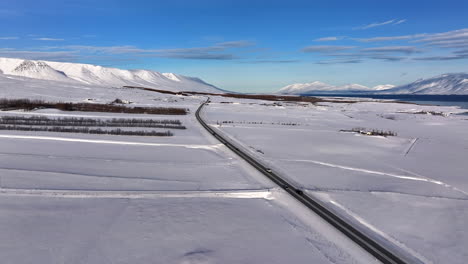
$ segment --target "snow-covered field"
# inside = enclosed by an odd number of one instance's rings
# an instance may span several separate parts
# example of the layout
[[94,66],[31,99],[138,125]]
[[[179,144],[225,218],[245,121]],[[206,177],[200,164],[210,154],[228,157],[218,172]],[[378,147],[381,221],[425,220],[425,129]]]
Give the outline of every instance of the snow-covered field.
[[194,116],[195,109],[207,98],[174,96],[139,90],[87,86],[7,76],[2,76],[0,98],[24,98],[63,101],[108,103],[117,98],[134,102],[129,106],[166,106],[187,108],[191,112],[185,116],[178,116],[85,112],[66,112],[50,109],[27,112],[16,110],[0,112],[1,116],[44,116],[49,118],[80,117],[104,120],[111,118],[178,119],[187,130],[172,130],[174,137],[117,136],[46,132],[0,131],[0,257],[4,263],[271,263],[377,263],[374,259],[317,217],[308,211],[218,142],[199,125]]
[[[468,220],[468,165],[466,161],[468,156],[467,117],[453,114],[464,111],[453,107],[438,107],[391,103],[367,102],[350,104],[342,103],[302,104],[261,102],[249,100],[228,100],[224,99],[213,99],[203,114],[214,127],[276,171],[288,177],[290,181],[306,189],[309,194],[319,198],[345,217],[360,225],[369,233],[405,251],[423,263],[465,263],[467,258],[468,232],[465,225]],[[396,132],[397,136],[392,137],[370,136],[340,131],[355,128],[375,129]],[[421,111],[442,112],[447,115],[414,114]]]
[[[141,72],[94,68],[88,65],[51,64],[52,68],[36,63],[23,65],[39,69],[9,75],[5,74],[11,67],[0,72],[0,98],[17,99],[23,98],[68,102],[109,103],[118,98],[132,103],[127,106],[188,108],[190,114],[177,116],[91,112],[66,112],[53,109],[44,109],[28,112],[13,110],[0,112],[1,116],[64,118],[90,118],[102,120],[122,118],[179,120],[187,129],[169,129],[174,135],[169,137],[119,136],[48,132],[0,131],[0,235],[0,258],[3,263],[341,263],[375,263],[375,259],[303,207],[208,134],[196,120],[194,113],[206,96],[178,96],[128,88],[121,88],[79,81],[77,68],[104,71],[98,80],[106,80],[108,72],[131,80]],[[201,114],[210,124],[271,168],[325,203],[374,237],[404,252],[421,263],[464,263],[467,258],[468,234],[464,225],[468,219],[468,188],[466,159],[468,151],[467,116],[454,115],[462,110],[451,107],[436,107],[377,102],[337,103],[290,103],[213,97]],[[369,131],[374,129],[395,132],[397,137],[370,136],[342,131],[355,129]],[[47,80],[40,74],[53,70],[68,73],[67,77],[76,80]],[[168,86],[178,75],[159,75]],[[167,88],[176,91],[190,87],[190,82]],[[439,115],[420,114],[421,111],[443,112]]]

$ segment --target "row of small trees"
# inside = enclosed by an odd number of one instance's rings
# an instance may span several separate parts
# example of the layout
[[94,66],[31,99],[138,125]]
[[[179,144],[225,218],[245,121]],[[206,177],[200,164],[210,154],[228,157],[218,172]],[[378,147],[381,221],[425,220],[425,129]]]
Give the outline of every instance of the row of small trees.
[[257,124],[264,125],[262,124],[276,125],[293,126],[297,126],[301,125],[299,123],[287,122],[272,122],[254,121],[220,121],[222,122],[217,121],[218,126],[220,124]]
[[163,107],[128,107],[120,105],[88,103],[76,103],[54,102],[48,102],[41,100],[17,99],[0,99],[0,110],[23,109],[27,111],[44,108],[51,108],[66,111],[100,112],[124,113],[139,114],[147,114],[170,115],[186,115],[189,111],[183,108]]
[[358,133],[363,135],[376,136],[385,136],[383,137],[392,136],[397,136],[397,133],[393,131],[389,131],[374,129],[368,129],[360,127],[357,127],[350,130],[340,130],[340,132],[351,132]]
[[78,118],[73,117],[69,118],[54,118],[54,119],[42,116],[33,116],[29,117],[19,116],[4,116],[0,118],[0,124],[11,125],[47,126],[81,126],[104,127],[139,127],[158,128],[181,129],[186,129],[186,127],[181,124],[180,120],[164,120],[142,119],[126,119],[122,118],[104,119]]
[[59,127],[57,126],[53,127],[31,126],[6,125],[0,125],[0,130],[9,130],[24,131],[47,132],[52,132],[73,133],[96,134],[116,135],[137,136],[173,136],[173,133],[170,131],[161,132],[153,131],[130,131],[119,129],[108,130],[104,130],[99,128],[95,129],[91,129],[86,127]]

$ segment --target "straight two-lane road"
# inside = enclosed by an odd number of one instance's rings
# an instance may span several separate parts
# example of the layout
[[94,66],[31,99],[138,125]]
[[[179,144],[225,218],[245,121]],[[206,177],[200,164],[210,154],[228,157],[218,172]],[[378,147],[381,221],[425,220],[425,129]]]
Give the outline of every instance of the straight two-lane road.
[[333,226],[384,264],[399,264],[414,263],[400,253],[390,249],[384,245],[379,243],[356,227],[346,221],[341,217],[334,213],[318,200],[304,193],[301,189],[296,187],[287,181],[283,177],[262,164],[220,135],[213,129],[202,119],[200,114],[204,106],[210,102],[209,97],[205,102],[200,105],[195,114],[198,121],[205,129],[217,139],[241,158],[247,162],[293,197],[298,201],[318,215],[327,222]]

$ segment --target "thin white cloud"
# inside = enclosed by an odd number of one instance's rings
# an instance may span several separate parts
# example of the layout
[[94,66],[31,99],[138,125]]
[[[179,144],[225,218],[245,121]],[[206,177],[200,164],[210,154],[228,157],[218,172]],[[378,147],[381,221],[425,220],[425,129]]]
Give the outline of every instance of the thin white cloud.
[[151,50],[140,49],[133,46],[98,46],[76,45],[66,45],[68,46],[54,47],[49,47],[49,49],[64,49],[81,51],[95,53],[117,54],[136,53],[154,52]]
[[421,39],[414,41],[417,42],[426,43],[426,44],[443,48],[461,48],[468,47],[468,28],[464,28],[466,29],[461,29],[457,30],[433,34],[427,34]]
[[413,39],[419,35],[404,35],[402,36],[397,36],[381,37],[363,38],[357,39],[353,39],[362,42],[376,42],[391,41],[404,40],[408,40]]
[[217,43],[216,46],[218,46],[228,48],[240,48],[254,46],[255,44],[254,42],[243,40],[239,40],[241,41],[232,41]]
[[455,60],[468,59],[468,54],[459,54],[457,55],[439,56],[424,57],[420,57],[414,58],[414,60],[423,61],[448,61]]
[[53,51],[71,51],[76,52],[82,56],[88,55],[99,56],[104,56],[125,55],[133,57],[140,57],[144,56],[149,57],[172,58],[179,59],[213,60],[231,60],[240,58],[232,51],[235,49],[248,47],[256,45],[255,43],[250,41],[241,40],[237,41],[221,42],[211,46],[201,47],[182,48],[164,49],[144,49],[133,46],[101,46],[79,45],[51,46],[42,48],[42,50]]
[[406,53],[404,54],[418,53],[422,51],[417,48],[412,46],[385,46],[383,47],[367,48],[360,50],[364,52],[383,53]]
[[43,60],[64,61],[70,61],[76,59],[78,56],[77,52],[69,51],[41,51],[19,50],[6,48],[4,49],[0,49],[0,57],[18,58],[36,60]]
[[402,19],[398,21],[393,24],[396,25],[404,23],[408,20],[406,19]]
[[331,60],[325,60],[316,62],[316,64],[324,65],[341,64],[355,64],[363,62],[362,60],[358,59],[345,59],[347,60],[339,59],[333,59]]
[[8,36],[6,37],[0,37],[0,40],[16,40],[20,38],[18,37],[14,37]]
[[337,41],[343,39],[343,37],[339,37],[334,36],[330,37],[325,37],[316,39],[313,41],[320,42],[335,41]]
[[348,50],[355,48],[354,46],[331,46],[321,45],[317,45],[315,46],[310,46],[306,47],[301,50],[302,52],[311,53],[317,52],[320,53],[325,53],[341,51]]
[[45,41],[64,41],[64,39],[58,38],[51,38],[44,37],[40,38],[35,38],[32,40]]
[[377,22],[366,25],[359,27],[353,28],[356,30],[364,30],[379,27],[387,25],[396,25],[401,24],[407,21],[405,20],[407,19],[396,20],[398,19],[394,19],[390,20],[382,22]]

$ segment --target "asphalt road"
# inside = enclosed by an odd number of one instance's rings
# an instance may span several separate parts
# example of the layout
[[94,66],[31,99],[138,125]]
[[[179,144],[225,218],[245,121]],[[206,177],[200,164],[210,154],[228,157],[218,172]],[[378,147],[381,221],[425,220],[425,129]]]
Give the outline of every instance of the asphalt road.
[[346,221],[341,217],[334,213],[318,200],[304,193],[305,192],[291,184],[278,174],[265,166],[221,136],[213,129],[201,118],[200,113],[205,105],[211,101],[208,97],[207,101],[200,105],[195,114],[197,119],[204,128],[217,139],[241,158],[250,164],[260,172],[271,180],[301,203],[318,215],[372,255],[385,264],[398,264],[415,263],[401,254],[383,245],[361,231],[356,227]]

